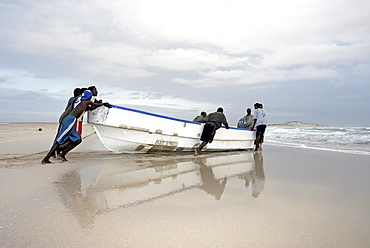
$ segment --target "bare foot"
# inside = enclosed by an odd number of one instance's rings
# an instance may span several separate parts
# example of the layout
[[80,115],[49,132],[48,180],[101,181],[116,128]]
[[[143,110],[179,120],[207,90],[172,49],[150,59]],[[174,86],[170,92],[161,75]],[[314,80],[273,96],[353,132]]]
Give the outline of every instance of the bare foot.
[[43,160],[42,159],[41,164],[48,164],[53,163],[48,160]]
[[197,149],[196,151],[195,149],[194,156],[196,156],[200,155],[200,153]]
[[68,161],[65,157],[64,155],[60,154],[59,155],[58,153],[57,158],[63,161],[64,162]]

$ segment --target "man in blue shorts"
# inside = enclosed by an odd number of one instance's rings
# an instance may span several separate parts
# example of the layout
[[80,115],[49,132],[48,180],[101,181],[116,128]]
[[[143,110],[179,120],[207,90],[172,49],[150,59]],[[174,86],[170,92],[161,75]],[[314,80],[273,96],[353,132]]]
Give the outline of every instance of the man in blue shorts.
[[49,160],[50,158],[61,145],[67,144],[63,150],[59,153],[57,157],[63,161],[67,161],[65,155],[71,150],[81,143],[81,136],[77,132],[74,126],[76,119],[82,115],[88,107],[98,107],[103,106],[110,107],[109,103],[95,103],[90,100],[93,94],[87,90],[83,92],[81,98],[81,102],[71,111],[69,115],[64,118],[58,131],[58,133],[53,145],[49,152],[41,162],[42,164],[46,164],[51,163]]

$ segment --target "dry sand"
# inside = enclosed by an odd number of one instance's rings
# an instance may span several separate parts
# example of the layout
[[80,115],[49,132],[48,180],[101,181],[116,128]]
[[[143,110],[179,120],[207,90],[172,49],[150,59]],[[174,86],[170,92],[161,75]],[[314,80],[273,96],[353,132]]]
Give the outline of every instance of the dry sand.
[[268,146],[264,147],[263,153],[239,152],[204,154],[196,158],[189,153],[171,154],[114,154],[105,150],[89,126],[84,126],[84,142],[67,156],[68,162],[53,160],[51,165],[41,165],[40,162],[50,147],[58,124],[32,123],[17,124],[0,124],[0,247],[370,247],[370,179],[370,156]]

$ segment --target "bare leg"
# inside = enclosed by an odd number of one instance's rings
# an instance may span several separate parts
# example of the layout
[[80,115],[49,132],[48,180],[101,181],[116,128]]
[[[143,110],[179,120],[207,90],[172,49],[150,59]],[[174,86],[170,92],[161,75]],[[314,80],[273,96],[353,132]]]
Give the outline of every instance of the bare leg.
[[256,147],[255,145],[255,151],[258,151],[259,149],[260,140],[260,136],[259,134],[256,138],[255,143]]
[[55,141],[52,147],[48,153],[45,157],[41,162],[42,164],[46,164],[51,163],[49,160],[52,155],[53,157],[53,155],[60,145],[59,143]]
[[72,143],[71,143],[65,148],[57,155],[57,158],[65,162],[66,161],[68,161],[65,156],[67,153],[73,149],[82,142],[81,139],[76,141]]
[[201,151],[203,148],[208,142],[207,141],[203,141],[200,145],[195,151],[194,156],[197,156],[201,154]]
[[262,145],[264,141],[264,135],[261,135],[260,137],[260,141],[259,150],[262,151]]
[[56,156],[53,157],[56,157],[65,149],[70,145],[71,145],[72,142],[69,140],[67,142],[63,144],[58,147],[55,153]]
[[[58,129],[58,131],[55,137],[54,142],[55,142],[58,136],[59,131],[61,126],[61,124],[59,124]],[[51,155],[55,158],[56,158],[56,156],[58,153],[57,149],[56,151],[53,151],[55,152]]]

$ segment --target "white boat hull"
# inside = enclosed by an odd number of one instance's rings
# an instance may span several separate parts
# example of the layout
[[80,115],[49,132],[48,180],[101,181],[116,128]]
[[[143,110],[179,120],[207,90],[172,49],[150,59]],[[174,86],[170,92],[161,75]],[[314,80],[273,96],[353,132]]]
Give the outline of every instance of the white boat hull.
[[[144,153],[160,151],[191,151],[200,145],[200,138],[204,125],[200,123],[168,117],[117,106],[113,106],[112,108],[100,107],[93,111],[89,111],[88,121],[92,126],[103,144],[109,151],[128,153]],[[255,132],[248,129],[231,128],[229,129],[222,127],[217,131],[213,142],[204,147],[202,151],[221,151],[244,150],[253,149],[255,136]]]

